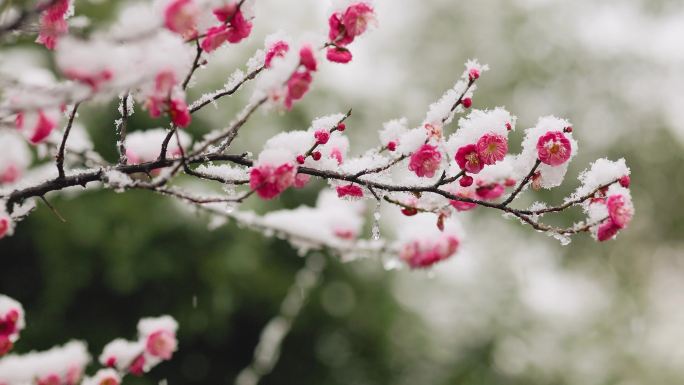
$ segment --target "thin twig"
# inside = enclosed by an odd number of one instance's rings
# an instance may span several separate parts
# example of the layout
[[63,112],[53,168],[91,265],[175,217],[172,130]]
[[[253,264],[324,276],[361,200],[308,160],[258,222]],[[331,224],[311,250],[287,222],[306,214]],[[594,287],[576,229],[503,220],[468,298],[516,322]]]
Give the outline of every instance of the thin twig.
[[68,122],[64,132],[63,136],[56,159],[56,165],[58,172],[59,178],[65,178],[64,165],[64,156],[66,145],[67,140],[78,108],[81,103],[76,103],[73,108],[70,114]]

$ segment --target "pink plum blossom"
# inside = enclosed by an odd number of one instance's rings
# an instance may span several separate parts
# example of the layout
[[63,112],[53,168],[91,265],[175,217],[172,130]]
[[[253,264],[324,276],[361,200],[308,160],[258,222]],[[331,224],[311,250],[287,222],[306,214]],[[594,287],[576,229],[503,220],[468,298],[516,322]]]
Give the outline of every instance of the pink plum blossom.
[[250,188],[255,191],[260,198],[269,200],[276,197],[295,182],[296,168],[290,162],[278,165],[264,164],[252,168],[250,175]]
[[492,183],[488,184],[484,184],[476,188],[476,194],[478,198],[485,200],[493,200],[497,199],[503,195],[505,191],[505,187],[499,183]]
[[160,358],[164,360],[169,360],[172,356],[173,352],[175,352],[177,348],[176,334],[168,330],[159,330],[147,336],[146,347],[146,352],[153,356]]
[[93,92],[98,91],[103,84],[111,80],[114,76],[111,70],[105,69],[94,72],[85,72],[80,70],[72,69],[67,69],[63,72],[65,76],[70,79],[81,83],[90,87]]
[[265,55],[264,68],[270,68],[273,60],[277,57],[283,57],[289,50],[289,45],[286,41],[279,40],[269,46]]
[[368,24],[374,21],[375,19],[374,11],[372,7],[365,3],[361,2],[349,6],[343,15],[341,21],[347,35],[353,38],[362,34],[366,31]]
[[186,127],[190,124],[191,120],[191,116],[186,103],[185,100],[178,98],[174,99],[171,99],[169,103],[169,116],[172,122],[176,125],[180,127]]
[[326,56],[327,59],[332,62],[343,64],[350,62],[352,59],[352,53],[348,49],[341,47],[333,47],[327,49]]
[[618,232],[621,228],[611,219],[609,219],[599,226],[597,233],[597,239],[602,242],[611,239],[616,236]]
[[304,66],[308,71],[317,71],[317,62],[312,49],[310,45],[304,45],[300,50],[300,64]]
[[484,167],[484,162],[480,158],[478,150],[478,146],[474,144],[470,144],[462,147],[458,149],[456,154],[455,159],[459,167],[463,170],[473,174],[479,173]]
[[624,196],[620,194],[616,194],[608,197],[606,201],[606,205],[608,209],[609,216],[611,220],[617,227],[621,229],[626,227],[631,221],[632,217],[634,213],[631,204],[627,202]]
[[537,143],[538,158],[542,163],[553,166],[557,166],[563,164],[571,157],[572,151],[571,144],[567,137],[560,131],[550,131],[540,137]]
[[68,25],[66,18],[70,4],[70,0],[57,0],[41,14],[39,32],[36,42],[42,44],[48,49],[53,50],[55,47],[59,38],[68,32]]
[[199,10],[193,0],[173,0],[166,8],[164,12],[164,26],[171,31],[177,33],[187,39],[195,38],[197,32],[196,28],[199,15]]
[[363,191],[361,187],[357,185],[353,184],[347,184],[349,185],[338,186],[336,189],[339,198],[344,198],[342,197],[348,196],[352,197],[359,198],[363,197]]
[[411,155],[409,165],[409,170],[413,171],[418,177],[433,177],[441,162],[442,155],[436,146],[428,144],[424,144],[416,151]]
[[411,268],[426,268],[431,266],[438,262],[446,259],[456,253],[460,242],[456,236],[445,234],[436,240],[430,239],[412,241],[404,245],[400,255],[401,259],[405,261]]
[[285,106],[288,110],[292,108],[293,102],[301,99],[306,93],[309,89],[310,85],[312,81],[312,77],[309,71],[298,71],[293,74],[287,82],[287,93],[285,99]]
[[317,143],[323,145],[327,143],[330,137],[330,133],[326,130],[325,129],[321,129],[314,132],[314,136],[316,140]]
[[480,160],[486,165],[492,165],[499,161],[503,160],[508,150],[508,146],[507,139],[500,135],[489,133],[487,133],[480,138],[477,143],[477,149]]

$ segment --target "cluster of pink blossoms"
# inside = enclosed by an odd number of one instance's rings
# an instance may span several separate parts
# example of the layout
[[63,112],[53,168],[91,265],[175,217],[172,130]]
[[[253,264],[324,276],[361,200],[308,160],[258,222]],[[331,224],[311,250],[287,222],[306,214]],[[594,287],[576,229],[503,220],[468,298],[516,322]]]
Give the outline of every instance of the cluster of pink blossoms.
[[42,44],[49,49],[54,49],[60,37],[68,33],[68,24],[66,20],[71,3],[72,0],[58,0],[42,12],[40,19],[40,28],[38,37],[36,42]]
[[62,346],[57,346],[43,352],[32,352],[22,355],[11,354],[3,357],[13,346],[24,326],[24,312],[21,304],[11,298],[0,294],[0,385],[23,385],[27,384],[46,385],[120,385],[125,374],[142,375],[161,362],[171,359],[178,346],[176,335],[178,326],[175,320],[169,316],[141,319],[138,324],[139,340],[133,341],[118,339],[108,344],[100,357],[100,363],[106,367],[99,370],[92,377],[84,375],[86,367],[91,360],[84,342],[72,341]]
[[114,368],[120,372],[140,376],[147,372],[162,361],[170,360],[178,345],[176,334],[178,325],[172,317],[168,316],[161,317],[141,319],[138,325],[138,331],[139,337],[137,341],[129,341],[121,339],[117,339],[106,345],[99,359],[101,364],[107,367]]
[[192,0],[172,0],[167,6],[164,12],[164,24],[167,29],[178,34],[187,39],[201,39],[200,47],[207,52],[212,52],[227,42],[235,44],[248,37],[251,33],[253,25],[251,21],[246,18],[238,2],[233,1],[212,10],[214,16],[221,24],[209,27],[201,35],[198,30],[198,23],[200,16],[200,10],[197,4]]
[[595,230],[596,238],[600,241],[604,241],[612,239],[617,235],[619,231],[627,227],[630,223],[634,214],[634,208],[628,188],[630,184],[630,177],[626,175],[619,179],[620,186],[612,186],[608,188],[601,189],[589,203],[590,211],[593,210],[607,211],[607,216]]
[[289,154],[276,150],[266,150],[261,153],[258,160],[250,172],[250,188],[257,193],[258,196],[264,199],[273,199],[295,183],[297,169],[291,160]]
[[300,50],[300,62],[298,68],[291,76],[287,82],[287,91],[284,102],[285,107],[289,110],[292,108],[294,102],[303,98],[308,91],[313,80],[312,73],[317,70],[317,63],[312,48],[308,45],[304,45]]
[[[13,348],[14,344],[18,339],[21,331],[24,327],[24,312],[21,304],[10,298],[0,294],[0,356],[2,356],[9,352]],[[2,219],[0,219],[0,226],[2,226]]]
[[352,55],[347,46],[353,42],[356,37],[362,35],[366,30],[369,24],[375,21],[375,16],[373,8],[368,4],[364,2],[360,2],[351,5],[342,12],[336,12],[329,17],[329,31],[328,35],[329,41],[326,45],[330,46],[327,51],[326,58],[332,62],[341,63],[349,63],[352,59]]

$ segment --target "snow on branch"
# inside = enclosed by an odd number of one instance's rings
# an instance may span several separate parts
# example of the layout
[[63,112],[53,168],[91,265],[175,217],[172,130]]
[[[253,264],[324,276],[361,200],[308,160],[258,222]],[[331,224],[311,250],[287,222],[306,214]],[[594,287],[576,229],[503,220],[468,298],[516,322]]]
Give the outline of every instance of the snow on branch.
[[[0,238],[21,230],[18,224],[35,206],[33,201],[62,190],[102,188],[120,192],[142,189],[171,198],[214,216],[233,220],[245,227],[286,239],[303,252],[324,248],[349,260],[364,256],[377,256],[411,268],[427,268],[458,253],[463,237],[460,213],[478,208],[496,211],[567,243],[573,234],[588,233],[600,241],[612,239],[630,223],[634,210],[629,189],[629,170],[624,160],[599,159],[580,175],[579,188],[560,204],[540,203],[521,208],[517,199],[529,190],[550,189],[561,185],[578,148],[570,121],[552,116],[541,117],[535,126],[525,129],[520,154],[509,152],[509,134],[516,129],[517,117],[504,108],[472,109],[474,95],[489,66],[468,59],[459,79],[425,111],[425,118],[414,127],[405,117],[389,121],[378,129],[378,144],[366,150],[352,152],[347,132],[355,129],[347,121],[353,110],[340,105],[341,113],[315,118],[308,128],[283,132],[265,140],[256,155],[236,153],[232,144],[258,110],[287,112],[304,99],[316,77],[327,66],[351,62],[353,43],[377,26],[375,9],[370,1],[337,1],[327,20],[327,31],[318,41],[298,43],[283,33],[271,34],[243,67],[226,73],[224,84],[188,104],[185,91],[193,87],[196,70],[212,64],[215,51],[247,40],[257,19],[252,1],[160,0],[150,4],[125,5],[113,26],[76,37],[69,33],[68,19],[77,11],[69,0],[43,1],[37,9],[18,10],[19,19],[0,27],[0,34],[18,29],[27,17],[38,16],[41,25],[37,42],[53,52],[57,73],[27,65],[0,66],[0,80],[5,88],[0,101],[0,121],[17,129],[0,131]],[[78,106],[120,98],[116,130],[118,158],[113,164],[102,159],[79,124]],[[285,190],[305,187],[314,178],[328,182],[315,205],[257,215],[239,209],[246,199],[277,199]],[[218,102],[248,87],[253,87],[248,101],[226,127],[215,127],[201,138],[193,128],[193,115],[210,104],[220,109]],[[156,360],[142,354],[138,342],[119,341],[110,348],[123,356],[114,366],[120,370],[143,371]],[[547,225],[543,217],[576,207],[587,215],[584,221],[563,227]],[[136,109],[145,111],[163,127],[128,133],[127,121]],[[371,219],[371,238],[363,238],[365,219]],[[7,333],[0,345],[10,346],[16,336]],[[381,236],[380,224],[390,227],[394,236]],[[210,185],[224,186],[223,192],[207,194]],[[194,179],[193,190],[181,186],[180,180]],[[384,223],[381,211],[399,215]],[[30,147],[35,145],[39,159],[33,164]]]

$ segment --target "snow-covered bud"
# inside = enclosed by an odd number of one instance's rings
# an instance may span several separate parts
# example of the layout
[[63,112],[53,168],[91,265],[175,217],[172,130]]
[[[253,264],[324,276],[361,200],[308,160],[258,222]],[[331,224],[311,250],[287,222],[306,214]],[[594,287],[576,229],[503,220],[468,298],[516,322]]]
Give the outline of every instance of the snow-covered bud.
[[270,149],[262,152],[250,173],[250,188],[256,192],[258,196],[264,199],[273,199],[294,183],[297,168],[293,165],[291,155],[286,151],[282,150]]
[[323,145],[327,143],[330,138],[330,132],[324,129],[320,129],[322,130],[317,130],[314,134],[315,139],[318,144]]
[[621,177],[620,176],[619,183],[620,185],[625,188],[629,188],[630,184],[631,184],[631,180],[629,175],[625,175]]
[[[399,230],[399,239],[404,240],[401,246],[400,257],[412,268],[426,268],[431,266],[440,261],[447,259],[456,253],[459,247],[460,242],[457,233],[457,226],[455,222],[445,217],[438,219],[439,224],[437,228],[430,223],[435,219],[431,214],[421,213],[407,221],[406,225]],[[439,230],[440,226],[444,230]]]
[[480,73],[479,69],[475,68],[471,68],[469,71],[469,80],[472,81],[473,81],[479,78],[480,77]]

